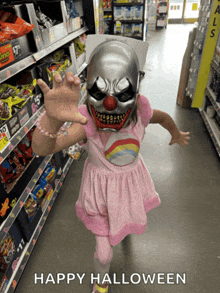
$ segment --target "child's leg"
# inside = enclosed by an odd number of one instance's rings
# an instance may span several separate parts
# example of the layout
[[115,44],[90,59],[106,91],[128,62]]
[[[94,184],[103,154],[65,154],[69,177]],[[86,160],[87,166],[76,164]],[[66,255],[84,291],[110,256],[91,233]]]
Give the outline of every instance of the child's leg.
[[96,250],[94,256],[94,262],[95,272],[96,274],[100,274],[100,282],[102,282],[104,275],[109,273],[110,265],[113,255],[113,251],[112,247],[109,242],[109,238],[107,237],[96,236]]

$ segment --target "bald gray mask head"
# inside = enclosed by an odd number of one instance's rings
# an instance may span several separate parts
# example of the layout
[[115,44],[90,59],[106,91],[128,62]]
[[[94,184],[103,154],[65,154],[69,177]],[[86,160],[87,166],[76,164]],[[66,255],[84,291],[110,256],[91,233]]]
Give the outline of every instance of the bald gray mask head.
[[135,105],[139,87],[139,62],[136,54],[132,48],[123,42],[117,41],[108,41],[99,45],[92,53],[88,67],[87,76],[87,87],[88,93],[87,104],[90,112],[97,126],[101,130],[119,131],[122,127],[126,127],[126,123],[132,115]]

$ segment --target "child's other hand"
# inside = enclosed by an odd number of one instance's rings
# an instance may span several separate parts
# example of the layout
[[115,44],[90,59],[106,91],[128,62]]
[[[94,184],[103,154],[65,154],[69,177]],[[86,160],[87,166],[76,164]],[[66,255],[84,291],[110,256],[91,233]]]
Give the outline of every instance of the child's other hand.
[[175,143],[178,143],[182,148],[184,145],[184,144],[188,145],[188,143],[189,145],[188,140],[190,140],[189,134],[191,133],[187,132],[182,132],[180,130],[178,136],[174,137],[172,137],[170,142],[169,145],[171,145]]
[[47,114],[52,119],[64,122],[77,122],[83,124],[87,124],[87,119],[78,112],[78,105],[80,85],[80,79],[76,76],[74,76],[72,72],[67,72],[63,83],[62,78],[59,74],[54,75],[53,86],[52,90],[48,87],[46,83],[41,79],[38,80],[38,84],[42,91],[44,95],[44,102]]

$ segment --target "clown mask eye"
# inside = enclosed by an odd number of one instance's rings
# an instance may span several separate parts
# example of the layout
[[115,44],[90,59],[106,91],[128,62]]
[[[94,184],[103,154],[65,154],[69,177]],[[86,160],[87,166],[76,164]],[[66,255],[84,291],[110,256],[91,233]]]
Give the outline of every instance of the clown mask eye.
[[132,86],[128,79],[127,78],[123,78],[117,85],[117,91],[120,92],[116,94],[117,99],[121,102],[125,102],[133,98],[135,94],[135,93],[132,88]]
[[89,94],[97,100],[101,100],[105,98],[108,95],[102,91],[105,91],[106,87],[105,81],[100,77],[98,77],[95,82],[91,89],[88,89]]
[[90,90],[89,88],[88,91],[89,95],[96,99],[97,100],[101,100],[105,98],[107,96],[105,92],[104,94],[97,86],[96,81]]

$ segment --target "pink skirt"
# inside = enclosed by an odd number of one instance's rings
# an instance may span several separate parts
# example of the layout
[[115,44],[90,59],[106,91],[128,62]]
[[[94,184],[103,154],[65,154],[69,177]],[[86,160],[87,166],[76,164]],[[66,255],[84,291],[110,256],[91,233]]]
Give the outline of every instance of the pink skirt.
[[92,231],[95,235],[102,236],[109,236],[110,244],[114,246],[121,242],[126,235],[131,234],[143,234],[146,228],[147,222],[147,218],[146,213],[160,204],[160,199],[156,191],[150,175],[140,155],[138,162],[135,166],[127,167],[126,171],[120,171],[116,173],[102,168],[99,168],[90,163],[87,158],[85,163],[79,198],[76,203],[76,213],[78,218],[85,224],[86,228]]

